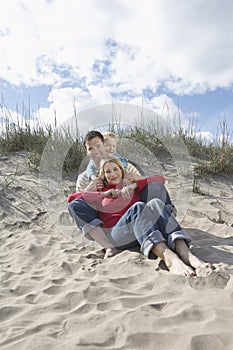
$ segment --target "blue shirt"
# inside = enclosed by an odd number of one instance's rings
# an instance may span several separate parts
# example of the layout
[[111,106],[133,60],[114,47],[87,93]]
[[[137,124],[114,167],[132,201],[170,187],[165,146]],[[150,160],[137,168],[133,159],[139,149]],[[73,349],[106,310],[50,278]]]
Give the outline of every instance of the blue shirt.
[[[90,160],[87,167],[86,171],[88,179],[90,180],[92,175],[95,175],[96,173],[96,171],[93,160]],[[128,167],[128,162],[122,157],[117,153],[116,154],[115,152],[114,157],[119,158],[122,163],[122,164],[125,169]]]

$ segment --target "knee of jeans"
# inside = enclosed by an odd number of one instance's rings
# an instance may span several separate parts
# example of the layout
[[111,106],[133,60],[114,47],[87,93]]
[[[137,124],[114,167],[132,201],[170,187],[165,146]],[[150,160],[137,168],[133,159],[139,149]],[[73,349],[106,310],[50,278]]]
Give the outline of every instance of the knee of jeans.
[[135,203],[130,207],[133,209],[133,210],[141,212],[144,208],[146,204],[145,202],[140,201]]
[[148,185],[148,187],[163,187],[165,186],[161,183],[163,182],[150,182]]
[[149,197],[158,197],[164,200],[165,200],[166,196],[166,191],[165,187],[162,183],[158,182],[151,182],[153,183],[149,183],[147,187],[147,193]]
[[156,189],[159,194],[160,192],[161,199],[165,200],[167,191],[164,185],[165,184],[163,184],[159,182],[157,182],[156,185]]
[[68,208],[74,209],[72,208],[76,207],[80,208],[84,208],[88,207],[88,204],[83,199],[79,198],[80,199],[75,199],[71,202],[68,204]]
[[71,215],[77,211],[77,210],[80,211],[80,209],[84,207],[86,208],[86,202],[85,204],[84,200],[80,199],[76,199],[74,200],[68,204],[68,210]]
[[148,188],[154,188],[159,189],[157,188],[164,189],[164,187],[165,187],[163,183],[159,182],[152,182],[148,184]]
[[150,200],[147,204],[148,206],[152,208],[156,208],[160,210],[161,211],[162,211],[165,205],[163,201],[161,199],[157,198],[154,198]]

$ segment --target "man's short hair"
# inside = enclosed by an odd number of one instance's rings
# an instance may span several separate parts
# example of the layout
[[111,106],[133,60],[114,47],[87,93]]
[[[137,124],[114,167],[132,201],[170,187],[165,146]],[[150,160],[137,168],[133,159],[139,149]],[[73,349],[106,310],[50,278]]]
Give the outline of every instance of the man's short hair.
[[92,130],[88,132],[85,136],[83,140],[83,144],[85,149],[86,149],[86,142],[90,141],[91,140],[96,137],[101,138],[99,139],[103,142],[101,143],[104,143],[104,138],[102,134],[101,133],[101,132],[93,130]]

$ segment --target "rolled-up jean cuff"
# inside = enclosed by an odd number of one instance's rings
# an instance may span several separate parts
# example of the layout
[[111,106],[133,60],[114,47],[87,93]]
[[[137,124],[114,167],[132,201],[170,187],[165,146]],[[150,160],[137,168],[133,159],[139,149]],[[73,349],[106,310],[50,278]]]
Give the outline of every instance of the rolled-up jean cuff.
[[83,226],[82,229],[83,235],[88,239],[92,241],[94,240],[89,234],[90,231],[94,228],[98,226],[103,226],[103,222],[99,219],[95,218],[97,219],[95,219],[88,223]]
[[170,249],[174,251],[175,249],[175,240],[178,239],[183,239],[185,240],[187,245],[189,246],[190,242],[191,244],[191,239],[188,233],[183,230],[179,230],[181,231],[177,231],[170,234],[168,238],[167,244]]
[[154,231],[147,236],[142,243],[140,249],[141,253],[147,257],[149,257],[150,254],[153,247],[157,244],[161,242],[166,242],[166,241],[162,234],[159,230],[155,230],[157,231]]

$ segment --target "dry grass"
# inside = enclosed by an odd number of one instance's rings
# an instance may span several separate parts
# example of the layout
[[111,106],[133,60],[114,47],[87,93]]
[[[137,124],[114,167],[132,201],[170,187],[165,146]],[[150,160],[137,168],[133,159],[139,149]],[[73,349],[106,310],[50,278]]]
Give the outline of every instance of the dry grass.
[[[230,134],[225,120],[220,121],[220,126],[215,138],[212,142],[206,142],[189,130],[183,130],[180,126],[175,130],[166,129],[158,132],[158,125],[151,123],[145,127],[145,123],[132,127],[122,128],[109,125],[109,130],[116,132],[118,136],[131,139],[143,145],[156,156],[162,152],[168,152],[163,142],[166,139],[165,144],[171,140],[182,139],[188,151],[194,162],[194,177],[193,192],[199,192],[198,180],[204,175],[209,174],[233,174],[233,146],[230,140]],[[78,169],[85,154],[85,151],[82,144],[82,140],[79,136],[79,131],[76,132],[77,136],[75,141],[68,132],[59,133],[49,125],[39,125],[37,120],[34,124],[30,123],[22,125],[19,121],[16,123],[12,121],[8,111],[2,109],[2,130],[0,136],[0,154],[2,155],[13,152],[23,151],[27,151],[27,159],[28,165],[32,171],[38,171],[42,153],[49,140],[56,140],[64,142],[68,141],[71,145],[65,159],[63,166],[63,171],[67,172]],[[162,141],[161,140],[161,131],[162,133]]]

